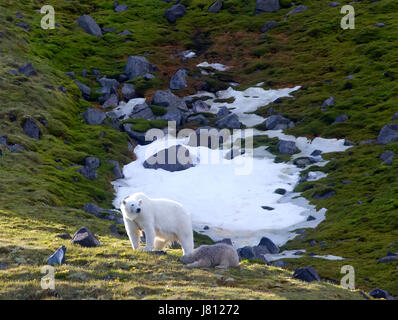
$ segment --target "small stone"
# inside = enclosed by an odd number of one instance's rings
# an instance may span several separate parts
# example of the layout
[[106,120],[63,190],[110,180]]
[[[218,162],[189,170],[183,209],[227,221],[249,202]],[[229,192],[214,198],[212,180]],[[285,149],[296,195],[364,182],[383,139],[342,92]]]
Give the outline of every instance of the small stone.
[[52,266],[61,265],[64,263],[65,259],[66,248],[65,246],[61,246],[51,257],[48,258],[47,263]]
[[100,242],[99,241],[92,232],[85,227],[83,227],[77,231],[73,237],[71,241],[72,243],[82,245],[80,246],[87,247],[95,247],[100,246]]

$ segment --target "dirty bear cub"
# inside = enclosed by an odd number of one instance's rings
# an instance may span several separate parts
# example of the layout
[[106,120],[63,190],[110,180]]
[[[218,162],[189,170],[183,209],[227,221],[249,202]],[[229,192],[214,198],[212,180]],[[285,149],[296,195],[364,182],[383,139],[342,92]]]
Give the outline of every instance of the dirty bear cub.
[[186,267],[195,268],[204,268],[211,267],[222,268],[237,267],[239,263],[239,259],[238,255],[236,251],[231,245],[225,244],[219,243],[221,244],[209,245],[203,245],[195,249],[192,253],[182,257],[178,260],[188,266]]
[[139,239],[141,235],[141,231],[145,231],[146,242],[145,251],[162,250],[171,242],[175,241],[180,242],[184,255],[191,253],[194,247],[193,240],[193,234],[191,216],[179,203],[168,199],[152,199],[142,193],[136,193],[123,200],[120,208],[122,212],[126,230],[133,248],[134,249],[139,249]]

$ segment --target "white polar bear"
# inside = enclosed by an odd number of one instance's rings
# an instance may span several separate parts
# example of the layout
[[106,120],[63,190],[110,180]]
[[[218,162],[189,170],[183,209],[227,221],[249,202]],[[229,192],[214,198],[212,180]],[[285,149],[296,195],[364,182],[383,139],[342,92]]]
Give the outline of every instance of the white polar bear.
[[145,232],[146,242],[145,251],[157,250],[161,250],[172,241],[177,241],[181,244],[184,256],[193,252],[193,234],[191,216],[178,202],[166,199],[152,199],[142,193],[136,193],[122,200],[121,208],[126,230],[134,250],[139,249],[139,239],[142,230]]

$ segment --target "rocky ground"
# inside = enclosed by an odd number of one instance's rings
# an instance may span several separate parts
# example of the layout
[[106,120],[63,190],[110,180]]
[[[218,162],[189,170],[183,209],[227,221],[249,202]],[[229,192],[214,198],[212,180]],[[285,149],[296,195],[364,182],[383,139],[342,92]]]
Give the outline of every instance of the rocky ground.
[[[366,292],[379,288],[372,296],[387,298],[398,294],[397,253],[397,187],[395,155],[398,151],[396,60],[396,23],[397,2],[390,0],[354,2],[357,15],[355,30],[340,30],[340,4],[323,1],[298,1],[293,7],[289,1],[217,1],[212,4],[199,0],[172,2],[157,0],[135,1],[127,0],[120,4],[109,1],[47,1],[55,7],[57,25],[53,31],[40,29],[40,8],[35,1],[2,1],[0,13],[0,95],[2,103],[0,111],[0,170],[2,181],[0,188],[0,296],[4,298],[250,298],[363,299],[361,293],[347,291],[325,282],[303,282],[294,278],[337,281],[341,278],[340,269],[347,261],[331,261],[312,258],[313,254],[345,256],[356,269],[356,286]],[[169,250],[166,255],[132,252],[117,215],[112,209],[113,189],[110,181],[123,177],[122,166],[134,160],[134,146],[145,143],[143,134],[150,128],[164,128],[171,119],[181,126],[196,129],[202,126],[232,128],[244,127],[234,115],[225,110],[216,115],[209,113],[205,99],[185,98],[201,90],[216,92],[236,84],[239,91],[260,83],[264,90],[300,86],[293,99],[278,99],[255,111],[265,120],[257,127],[262,130],[284,129],[286,133],[298,136],[345,139],[351,150],[324,156],[329,162],[322,170],[329,176],[314,182],[304,178],[296,188],[318,208],[327,207],[326,220],[314,229],[297,230],[301,234],[281,249],[306,249],[306,254],[301,259],[287,259],[277,267],[267,266],[255,255],[261,248],[246,248],[244,260],[239,269],[221,273],[210,270],[187,271],[177,263],[178,249]],[[39,288],[40,269],[59,247],[53,260],[64,263],[56,269],[57,291],[42,292]],[[269,147],[277,156],[278,161],[288,161],[293,146],[263,138],[256,143]],[[94,232],[81,232],[90,238],[94,247],[85,248],[56,236],[63,233],[73,234],[84,226]],[[211,241],[205,237],[196,235],[197,244]],[[311,165],[306,158],[297,165]],[[210,63],[200,68],[196,65],[205,61]],[[234,101],[219,101],[230,105]],[[314,269],[294,269],[309,266]],[[137,102],[132,109],[131,99]]]

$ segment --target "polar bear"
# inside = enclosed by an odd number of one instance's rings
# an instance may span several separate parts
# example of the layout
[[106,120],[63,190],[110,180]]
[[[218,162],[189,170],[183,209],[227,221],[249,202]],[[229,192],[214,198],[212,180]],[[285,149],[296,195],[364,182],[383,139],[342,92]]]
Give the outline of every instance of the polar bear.
[[139,249],[139,239],[142,230],[145,232],[146,242],[145,251],[161,250],[171,242],[178,241],[181,245],[184,255],[191,253],[194,247],[193,240],[193,234],[191,216],[178,202],[166,199],[152,199],[142,193],[136,193],[123,200],[120,208],[122,212],[126,230],[133,248],[134,249]]
[[190,254],[186,255],[179,259],[179,261],[187,265],[187,267],[194,268],[206,268],[211,267],[222,268],[237,267],[239,264],[239,258],[236,250],[230,245],[222,243],[212,245],[203,245],[197,248]]

